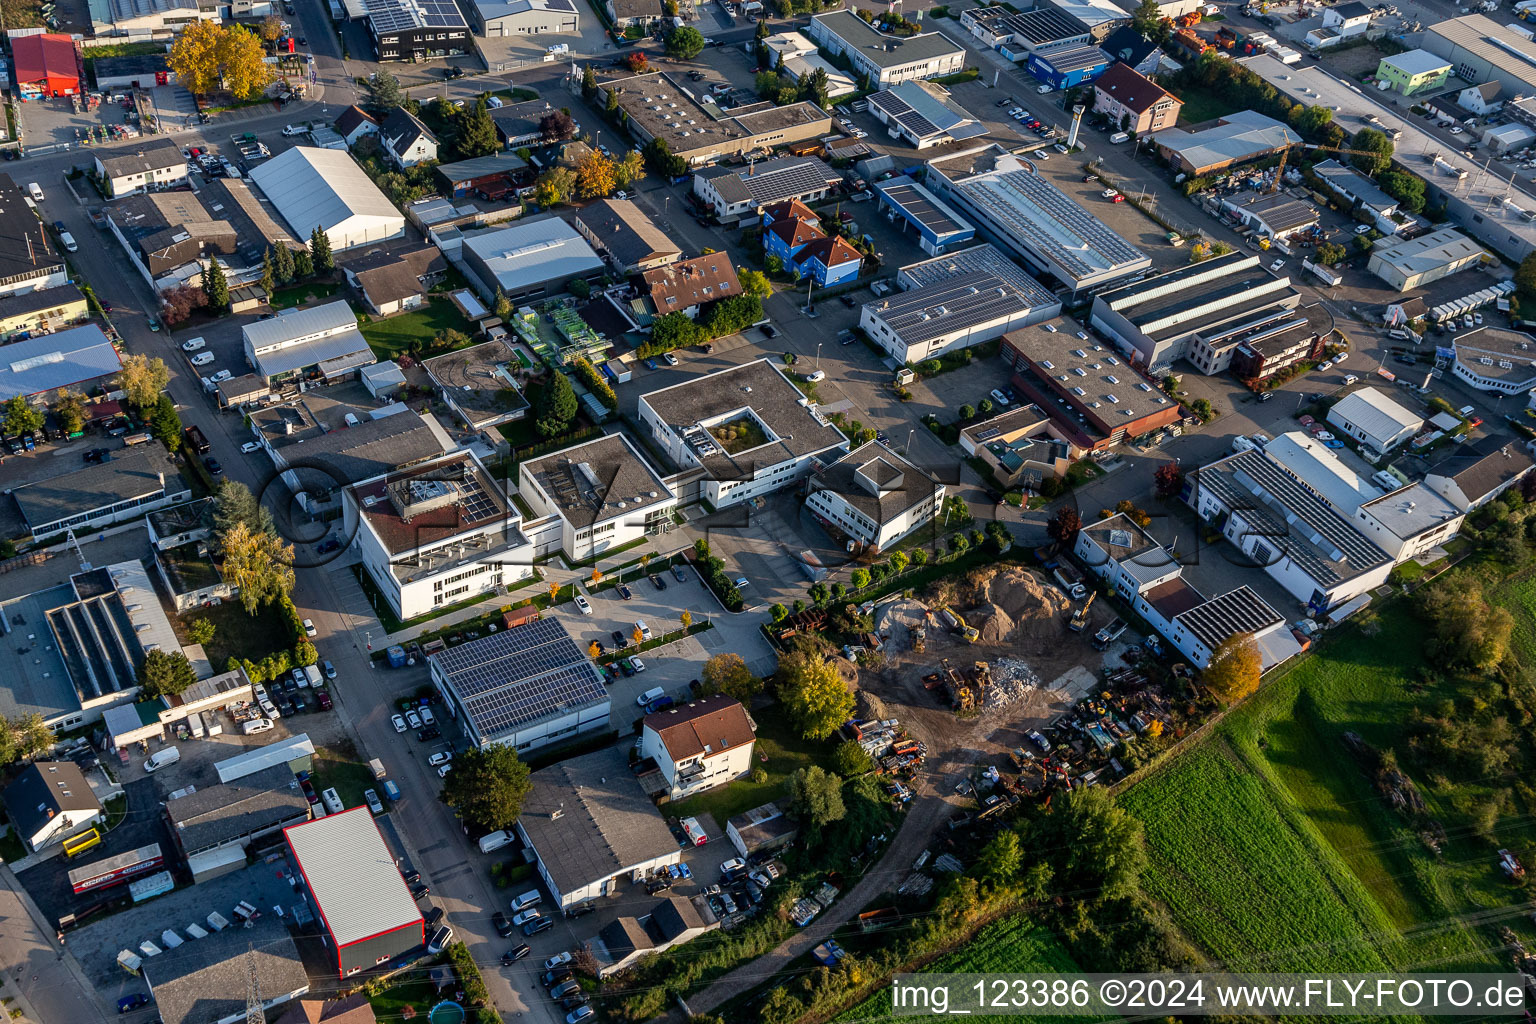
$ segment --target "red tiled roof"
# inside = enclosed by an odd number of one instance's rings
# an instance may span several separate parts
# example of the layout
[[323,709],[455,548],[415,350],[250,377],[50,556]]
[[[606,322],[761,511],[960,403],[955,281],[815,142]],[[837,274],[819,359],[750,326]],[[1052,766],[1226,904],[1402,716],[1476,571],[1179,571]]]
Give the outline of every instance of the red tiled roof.
[[796,256],[797,262],[803,262],[808,259],[815,258],[828,268],[862,260],[862,255],[840,236],[834,236],[829,238],[825,237],[811,243]]
[[643,280],[659,315],[742,293],[741,286],[728,254],[712,253],[645,272]]
[[1171,94],[1146,77],[1124,63],[1116,63],[1094,82],[1094,87],[1110,96],[1126,108],[1139,114],[1149,109],[1166,98],[1174,98]]
[[790,219],[808,220],[813,222],[817,219],[815,214],[805,203],[798,199],[792,199],[771,204],[764,207],[762,212],[774,222]]
[[792,249],[802,245],[825,237],[815,220],[777,219],[766,230],[780,239]]

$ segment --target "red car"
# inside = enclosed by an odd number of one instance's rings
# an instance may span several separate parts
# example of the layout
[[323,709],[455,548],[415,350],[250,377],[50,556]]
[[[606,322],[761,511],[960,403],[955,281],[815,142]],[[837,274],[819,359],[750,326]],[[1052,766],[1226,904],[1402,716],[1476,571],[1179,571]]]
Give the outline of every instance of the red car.
[[1117,194],[1109,200],[1113,203],[1120,203],[1124,202],[1124,196],[1121,194]]
[[316,692],[316,699],[319,706],[322,710],[330,710],[332,707],[332,700],[328,692],[324,690],[321,690]]

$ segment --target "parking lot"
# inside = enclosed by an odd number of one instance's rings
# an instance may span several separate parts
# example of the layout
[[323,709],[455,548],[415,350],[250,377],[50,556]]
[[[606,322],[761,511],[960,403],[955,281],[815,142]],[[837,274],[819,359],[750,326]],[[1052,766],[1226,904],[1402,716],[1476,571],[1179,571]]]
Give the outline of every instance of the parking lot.
[[87,137],[99,142],[117,138],[119,131],[128,131],[130,138],[139,134],[139,127],[128,116],[132,108],[131,93],[118,92],[103,95],[100,105],[94,112],[83,108],[77,113],[69,97],[31,99],[17,105],[25,148],[28,152],[57,147],[75,149],[88,148]]

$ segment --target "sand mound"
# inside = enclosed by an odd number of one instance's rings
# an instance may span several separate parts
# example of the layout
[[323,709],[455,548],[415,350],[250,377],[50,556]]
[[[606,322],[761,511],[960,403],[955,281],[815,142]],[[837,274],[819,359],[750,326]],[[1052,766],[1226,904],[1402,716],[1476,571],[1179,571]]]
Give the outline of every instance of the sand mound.
[[983,570],[969,578],[968,609],[965,613],[969,622],[979,630],[984,643],[1000,643],[1011,639],[1052,637],[1062,633],[1072,603],[1066,595],[1027,569],[1010,566]]

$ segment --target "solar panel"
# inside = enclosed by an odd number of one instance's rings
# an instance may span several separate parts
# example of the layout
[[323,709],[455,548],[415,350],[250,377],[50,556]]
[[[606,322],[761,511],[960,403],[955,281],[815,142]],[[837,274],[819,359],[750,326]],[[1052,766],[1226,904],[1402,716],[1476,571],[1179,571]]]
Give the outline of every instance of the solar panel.
[[977,435],[976,440],[982,442],[990,440],[1001,435],[1001,429],[995,428],[988,428]]

